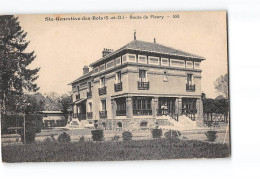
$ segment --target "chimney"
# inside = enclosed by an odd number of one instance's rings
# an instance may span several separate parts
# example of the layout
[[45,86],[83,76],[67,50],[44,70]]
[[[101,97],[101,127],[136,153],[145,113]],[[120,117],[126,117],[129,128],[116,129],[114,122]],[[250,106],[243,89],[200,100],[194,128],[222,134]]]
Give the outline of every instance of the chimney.
[[156,43],[156,39],[154,37],[154,43]]
[[108,55],[110,53],[114,51],[111,49],[104,48],[104,50],[102,52],[102,57],[104,57]]
[[83,69],[83,75],[87,75],[85,74],[89,73],[89,67],[88,66],[84,66]]

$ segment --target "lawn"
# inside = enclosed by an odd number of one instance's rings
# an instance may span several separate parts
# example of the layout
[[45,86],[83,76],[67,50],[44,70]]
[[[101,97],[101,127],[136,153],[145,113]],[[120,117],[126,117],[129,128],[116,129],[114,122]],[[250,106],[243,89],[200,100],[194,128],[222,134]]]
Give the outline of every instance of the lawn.
[[11,145],[2,147],[2,158],[3,162],[13,163],[14,162],[50,162],[73,161],[109,161],[116,160],[114,161],[131,160],[151,160],[170,159],[193,158],[224,158],[230,156],[230,149],[229,145],[225,144],[208,143],[206,142],[191,140],[174,141],[172,140],[161,139],[157,140],[149,140],[115,141],[93,142],[62,143],[53,142],[47,143],[37,143],[22,145]]

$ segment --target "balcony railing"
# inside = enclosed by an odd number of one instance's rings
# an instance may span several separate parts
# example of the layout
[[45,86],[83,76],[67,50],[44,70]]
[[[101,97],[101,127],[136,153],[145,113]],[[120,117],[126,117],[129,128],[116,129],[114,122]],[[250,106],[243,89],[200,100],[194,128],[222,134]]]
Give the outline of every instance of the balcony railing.
[[186,84],[186,91],[195,91],[195,85],[192,85]]
[[171,114],[175,112],[168,109],[157,109],[157,114],[158,116],[165,115],[170,115]]
[[104,119],[107,118],[107,111],[99,111],[99,113],[100,119]]
[[87,112],[87,117],[88,119],[92,119],[93,117],[93,112]]
[[92,91],[88,91],[90,92],[87,92],[87,96],[88,100],[90,98],[92,98]]
[[116,112],[116,116],[126,116],[126,110],[117,110]]
[[76,96],[76,100],[80,100],[80,94],[77,94]]
[[114,88],[115,92],[120,91],[122,91],[122,82],[119,82],[121,83],[114,84]]
[[107,93],[106,88],[106,86],[105,86],[101,88],[99,88],[99,95],[103,95]]
[[142,82],[138,81],[137,84],[138,82],[138,90],[148,90],[149,88],[149,82]]
[[152,110],[149,109],[145,110],[137,109],[139,110],[133,110],[133,115],[152,115]]

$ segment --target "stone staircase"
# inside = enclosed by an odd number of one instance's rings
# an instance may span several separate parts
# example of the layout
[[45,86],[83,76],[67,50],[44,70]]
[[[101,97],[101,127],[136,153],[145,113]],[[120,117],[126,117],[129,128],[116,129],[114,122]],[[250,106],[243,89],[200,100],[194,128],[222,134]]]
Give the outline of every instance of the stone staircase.
[[181,131],[188,130],[192,130],[196,129],[197,126],[196,121],[192,121],[190,118],[185,115],[181,115],[178,117],[178,121],[177,121],[169,116],[162,116],[157,118],[157,122],[158,120],[162,120],[164,119],[168,121],[168,125],[160,125],[159,123],[159,128],[166,130],[177,130]]

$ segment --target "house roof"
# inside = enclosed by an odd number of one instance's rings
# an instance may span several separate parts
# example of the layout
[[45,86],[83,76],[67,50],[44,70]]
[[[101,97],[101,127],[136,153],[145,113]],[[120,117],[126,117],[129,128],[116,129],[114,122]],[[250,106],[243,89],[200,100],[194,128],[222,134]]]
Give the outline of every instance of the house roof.
[[84,75],[83,75],[75,80],[69,83],[68,85],[72,85],[73,83],[78,82],[89,77],[91,77],[91,75],[94,71],[93,70],[88,73]]
[[189,58],[204,60],[205,60],[205,58],[200,56],[189,53],[176,49],[169,47],[156,43],[146,42],[138,40],[133,40],[133,41],[129,43],[121,48],[115,51],[110,53],[104,57],[89,65],[92,66],[118,53],[123,50],[129,49],[130,50],[136,50],[150,52],[165,54],[169,55],[178,56]]
[[[165,54],[175,56],[177,56],[189,58],[203,60],[205,60],[205,58],[200,56],[189,53],[176,49],[169,47],[156,43],[146,42],[138,40],[134,40],[119,49],[113,52],[112,52],[96,61],[89,65],[92,67],[97,64],[101,62],[114,55],[115,55],[124,50],[133,50],[149,52]],[[91,71],[85,75],[82,76],[67,85],[70,85],[81,80],[91,77],[94,71],[93,70]]]

